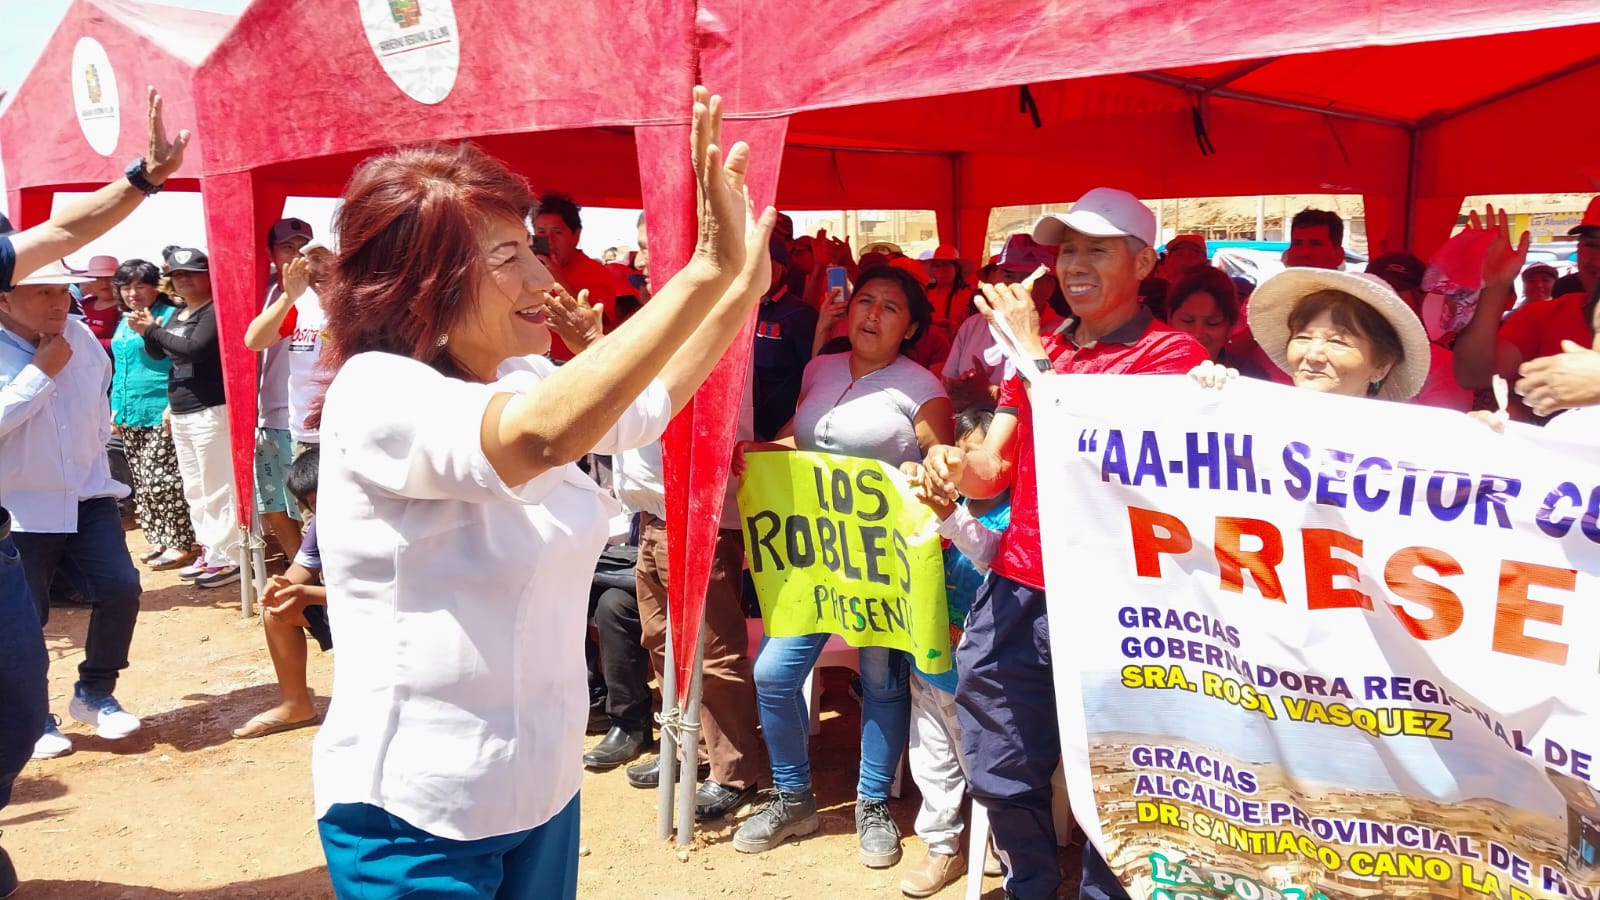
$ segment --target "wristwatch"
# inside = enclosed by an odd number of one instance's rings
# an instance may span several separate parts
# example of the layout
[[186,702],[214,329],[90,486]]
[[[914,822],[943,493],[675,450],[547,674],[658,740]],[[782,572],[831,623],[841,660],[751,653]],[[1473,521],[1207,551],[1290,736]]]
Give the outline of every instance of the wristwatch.
[[1054,372],[1052,364],[1050,360],[1046,358],[1035,358],[1031,360],[1039,372],[1045,374],[1051,374]]
[[125,169],[125,175],[130,184],[146,196],[151,196],[163,190],[163,185],[152,184],[146,177],[145,160],[141,157],[131,162]]

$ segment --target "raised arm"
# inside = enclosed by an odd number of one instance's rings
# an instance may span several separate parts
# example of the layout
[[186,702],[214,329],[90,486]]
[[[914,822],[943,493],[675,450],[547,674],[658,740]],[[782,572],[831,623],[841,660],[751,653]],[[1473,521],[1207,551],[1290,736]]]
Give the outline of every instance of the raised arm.
[[941,444],[929,448],[924,462],[924,478],[928,488],[954,501],[957,494],[983,500],[997,495],[1010,486],[1018,420],[1014,412],[1003,409],[995,414],[982,446],[970,452],[964,452],[956,446]]
[[302,257],[298,257],[286,265],[281,276],[281,290],[278,297],[253,319],[247,328],[244,341],[248,349],[258,352],[266,350],[281,339],[281,329],[287,314],[309,285],[310,261]]
[[[52,261],[71,254],[103,235],[129,215],[146,195],[127,178],[120,178],[77,201],[44,223],[11,236],[16,255],[15,271],[19,276],[31,273]],[[145,179],[153,187],[160,187],[180,166],[190,136],[187,130],[180,131],[175,141],[168,142],[161,116],[161,98],[152,85],[147,90],[147,149],[143,158]]]
[[1520,272],[1530,244],[1530,233],[1525,232],[1516,246],[1510,243],[1508,216],[1490,205],[1481,220],[1476,210],[1471,213],[1467,230],[1490,233],[1484,261],[1484,282],[1473,317],[1458,335],[1453,346],[1453,367],[1456,380],[1461,387],[1471,389],[1488,388],[1495,373],[1514,381],[1523,358],[1515,344],[1499,339],[1501,320],[1513,297],[1513,283]]
[[[697,179],[699,237],[692,260],[625,324],[578,355],[526,394],[501,394],[486,408],[481,427],[482,449],[498,474],[508,484],[521,484],[547,469],[573,461],[593,449],[699,328],[728,299],[729,289],[744,268],[751,230],[743,181],[750,150],[743,144],[734,145],[725,164],[720,146],[721,101],[698,86],[695,91],[692,155]],[[676,390],[669,384],[675,406],[700,384],[681,366],[673,374]],[[732,309],[724,308],[716,315],[714,328],[724,328]],[[704,342],[714,346],[716,335]]]
[[747,240],[745,265],[730,287],[696,331],[681,345],[662,369],[660,377],[672,397],[674,414],[682,409],[719,360],[747,321],[771,279],[771,258],[765,250],[776,222],[776,210],[768,207],[750,230]]

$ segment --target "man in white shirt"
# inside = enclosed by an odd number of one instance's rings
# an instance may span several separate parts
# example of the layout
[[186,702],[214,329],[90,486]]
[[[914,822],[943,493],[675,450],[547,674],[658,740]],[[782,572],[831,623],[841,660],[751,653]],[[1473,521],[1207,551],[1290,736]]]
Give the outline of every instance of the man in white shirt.
[[[20,493],[17,517],[0,505],[0,809],[10,801],[12,784],[26,762],[51,735],[40,737],[51,720],[47,690],[47,656],[38,612],[29,585],[29,563],[18,557],[23,533],[38,531],[50,510],[35,511],[30,507],[49,505],[35,484],[50,476],[49,467],[28,466],[29,478],[15,486]],[[11,235],[9,223],[0,222],[0,306],[12,310],[13,297],[35,295],[35,288],[12,289],[16,272],[32,274],[77,251],[121,222],[179,168],[190,134],[183,130],[172,143],[167,140],[156,91],[147,90],[147,152],[128,166],[124,177],[73,203],[41,224]],[[56,377],[77,357],[105,359],[96,340],[94,353],[76,351],[87,329],[79,323],[69,344],[65,323],[51,335],[41,329],[4,342],[7,365],[28,358],[15,372],[0,366],[0,499],[12,503],[12,479],[5,462],[18,460],[17,450],[37,445],[50,449],[59,476],[66,470],[67,431],[56,423],[63,437],[44,442],[40,423],[55,418]],[[133,611],[124,625],[129,639],[137,606],[137,578],[123,538],[112,492],[97,507],[110,503],[116,537],[99,558],[134,577]],[[95,659],[109,658],[121,623],[100,615],[98,608],[91,616],[88,643],[96,645]],[[106,713],[105,707],[84,709],[98,726],[113,727],[139,721],[111,702],[121,716]],[[17,874],[8,854],[0,847],[0,899],[17,890]],[[57,513],[70,512],[77,520],[80,545],[84,522],[77,496],[57,499]],[[96,410],[103,424],[87,423],[86,431],[109,430],[109,407],[102,387]],[[105,482],[111,479],[101,444],[91,448]],[[71,748],[69,742],[50,724],[57,754]],[[95,573],[81,565],[91,559],[72,559],[79,582]],[[69,445],[75,453],[85,450],[81,440]],[[105,598],[91,594],[91,602],[104,604]],[[95,463],[84,460],[80,469],[92,469]],[[124,639],[122,665],[127,665]],[[46,288],[46,294],[66,288]]]
[[[268,232],[268,248],[277,278],[270,288],[264,309],[246,330],[246,346],[261,354],[258,433],[255,456],[255,510],[276,539],[286,558],[292,560],[299,549],[301,536],[285,486],[288,469],[294,458],[294,441],[303,439],[297,434],[295,405],[296,377],[294,342],[281,340],[289,336],[281,333],[291,311],[297,309],[301,300],[308,298],[320,321],[320,306],[313,292],[307,289],[310,273],[301,251],[314,237],[311,226],[303,220],[291,217],[278,220]],[[304,433],[302,404],[298,432]],[[320,346],[320,339],[313,339],[312,346]],[[299,386],[302,393],[309,387],[303,383]]]
[[[59,569],[92,606],[85,650],[69,711],[75,719],[94,726],[101,737],[119,739],[139,730],[139,719],[121,708],[112,694],[120,670],[126,667],[141,594],[139,577],[128,552],[116,501],[129,494],[129,487],[112,479],[104,447],[110,436],[109,389],[113,371],[94,334],[80,321],[69,319],[70,298],[67,285],[83,281],[56,262],[19,279],[11,291],[0,295],[0,492],[10,509],[12,532],[41,625],[48,620],[50,582]],[[34,756],[56,756],[71,747],[52,723],[40,739]]]

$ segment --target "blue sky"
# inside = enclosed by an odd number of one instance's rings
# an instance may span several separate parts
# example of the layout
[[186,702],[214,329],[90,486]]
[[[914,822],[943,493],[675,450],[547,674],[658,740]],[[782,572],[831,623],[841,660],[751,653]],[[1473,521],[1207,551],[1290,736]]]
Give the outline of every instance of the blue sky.
[[[0,88],[12,90],[21,82],[69,7],[69,0],[0,0]],[[248,5],[247,0],[190,0],[190,2],[173,2],[161,4],[237,15]]]

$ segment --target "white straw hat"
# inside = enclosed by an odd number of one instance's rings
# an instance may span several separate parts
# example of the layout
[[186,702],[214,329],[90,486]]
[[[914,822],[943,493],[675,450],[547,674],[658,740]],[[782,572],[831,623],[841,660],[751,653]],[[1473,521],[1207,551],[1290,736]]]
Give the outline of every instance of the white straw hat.
[[55,260],[24,277],[14,278],[14,284],[18,286],[27,285],[62,285],[83,284],[94,280],[92,277],[71,273],[60,260]]
[[1249,301],[1247,315],[1250,328],[1259,346],[1279,368],[1292,375],[1287,358],[1287,347],[1290,337],[1288,323],[1294,309],[1304,297],[1322,291],[1336,291],[1349,295],[1373,308],[1396,330],[1404,354],[1384,380],[1377,396],[1389,400],[1409,400],[1420,391],[1428,376],[1431,352],[1426,331],[1415,313],[1382,279],[1375,275],[1295,266],[1273,276],[1256,289]]

